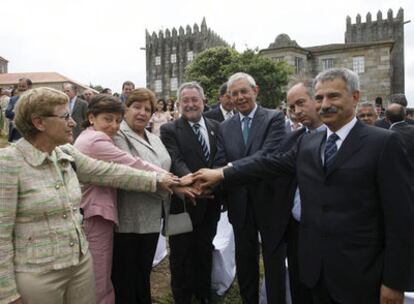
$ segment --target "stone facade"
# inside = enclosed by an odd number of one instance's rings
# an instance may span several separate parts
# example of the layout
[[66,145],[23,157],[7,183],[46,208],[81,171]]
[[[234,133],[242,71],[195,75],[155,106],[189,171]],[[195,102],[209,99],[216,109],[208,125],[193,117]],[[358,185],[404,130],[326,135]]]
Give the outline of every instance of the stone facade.
[[185,68],[195,57],[199,53],[209,48],[220,46],[229,46],[223,39],[206,26],[207,25],[204,17],[200,27],[196,24],[192,27],[186,25],[186,31],[181,25],[177,31],[174,27],[172,30],[159,31],[158,36],[154,31],[151,36],[146,30],[146,77],[147,87],[156,93],[157,98],[162,98],[167,99],[172,96],[175,96],[178,88],[184,81],[184,76]]
[[372,21],[371,14],[367,14],[365,23],[361,23],[361,15],[357,16],[355,25],[351,23],[351,18],[347,17],[346,22],[345,43],[301,48],[296,41],[290,39],[288,35],[284,34],[279,35],[269,47],[260,51],[262,55],[276,61],[283,60],[288,62],[294,69],[295,73],[306,73],[315,77],[319,72],[332,67],[345,67],[359,73],[361,84],[361,100],[369,100],[373,101],[379,97],[386,102],[391,94],[404,92],[404,22],[403,9],[400,9],[394,19],[392,10],[388,11],[386,20],[382,20],[382,12],[378,12],[376,21]]
[[5,59],[1,57],[0,58],[0,74],[5,73],[9,72],[8,71],[8,61]]

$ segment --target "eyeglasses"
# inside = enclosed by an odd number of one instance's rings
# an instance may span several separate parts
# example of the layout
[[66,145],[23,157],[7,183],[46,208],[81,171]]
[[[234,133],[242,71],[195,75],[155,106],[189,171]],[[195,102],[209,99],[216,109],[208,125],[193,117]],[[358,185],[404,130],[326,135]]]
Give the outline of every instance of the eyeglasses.
[[72,115],[68,112],[62,115],[56,115],[52,114],[48,115],[44,115],[44,117],[55,117],[63,119],[67,121],[69,121],[72,117]]

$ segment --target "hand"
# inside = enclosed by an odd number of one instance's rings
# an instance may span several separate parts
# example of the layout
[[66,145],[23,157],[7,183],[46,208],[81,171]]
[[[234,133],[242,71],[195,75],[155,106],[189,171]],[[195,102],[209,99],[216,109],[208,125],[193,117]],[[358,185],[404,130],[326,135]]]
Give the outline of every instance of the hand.
[[380,304],[403,304],[404,302],[404,292],[399,290],[391,289],[383,284],[381,285],[380,294]]
[[217,185],[224,179],[223,169],[222,168],[220,169],[201,169],[197,171],[197,172],[193,174],[193,177],[196,182],[199,189],[204,192],[204,191]]
[[187,186],[193,184],[194,180],[193,175],[194,174],[190,173],[186,175],[181,177],[180,180],[180,186]]
[[173,192],[172,187],[179,185],[179,181],[178,177],[174,176],[170,174],[157,173],[157,189],[161,189],[171,193]]
[[174,186],[173,189],[174,193],[180,196],[183,195],[188,199],[195,205],[196,205],[196,197],[202,193],[196,189],[192,187],[186,186]]

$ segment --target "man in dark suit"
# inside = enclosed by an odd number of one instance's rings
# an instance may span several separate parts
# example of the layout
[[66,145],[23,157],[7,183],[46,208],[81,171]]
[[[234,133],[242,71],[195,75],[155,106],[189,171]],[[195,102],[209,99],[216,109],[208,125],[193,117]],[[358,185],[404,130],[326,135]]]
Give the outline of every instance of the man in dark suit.
[[[193,224],[192,232],[169,237],[170,254],[171,284],[175,303],[190,304],[194,294],[200,303],[210,303],[211,274],[213,246],[212,242],[215,235],[220,214],[220,204],[214,199],[197,199],[195,204],[185,201],[186,209],[189,213]],[[166,147],[172,159],[171,173],[181,177],[196,171],[201,168],[211,168],[216,152],[216,138],[218,130],[218,122],[202,117],[204,105],[203,106],[204,93],[200,85],[195,82],[181,84],[178,93],[179,106],[182,116],[178,119],[161,127],[161,139]],[[173,195],[170,213],[183,213],[183,200]]]
[[[289,211],[289,207],[281,202],[277,205],[271,201],[276,200],[274,182],[261,182],[242,187],[224,189],[224,199],[227,203],[229,220],[233,226],[235,241],[236,271],[243,303],[258,303],[259,297],[259,246],[258,233],[260,232],[262,242],[268,302],[276,304],[285,302],[285,247],[282,241],[287,223],[287,215]],[[256,103],[258,88],[254,80],[250,75],[243,73],[236,73],[229,78],[228,85],[228,91],[237,110],[238,114],[220,124],[217,146],[217,151],[214,166],[219,167],[225,166],[229,162],[263,151],[269,148],[273,149],[277,148],[285,135],[284,124],[284,115],[280,112],[263,108]],[[275,213],[278,219],[276,222],[270,215]]]
[[216,120],[216,121],[221,122],[234,116],[234,104],[232,100],[227,91],[227,83],[225,83],[220,87],[219,94],[219,106],[213,108],[204,114],[204,118],[205,117]]
[[[304,126],[298,130],[288,133],[286,137],[281,144],[280,152],[289,152],[303,136],[313,133],[325,131],[326,127],[319,118],[319,112],[322,103],[316,102],[313,98],[313,86],[312,79],[303,76],[293,78],[288,85],[289,89],[286,98],[288,110],[294,114],[300,124]],[[298,247],[299,233],[301,210],[301,199],[299,190],[296,179],[292,177],[280,177],[278,178],[293,179],[291,189],[277,189],[277,191],[288,191],[288,195],[287,199],[291,210],[291,214],[286,234],[288,265],[290,289],[292,304],[311,304],[312,301],[310,289],[303,284],[299,278],[299,270]]]
[[32,82],[30,79],[26,78],[23,78],[19,79],[17,90],[18,90],[18,95],[16,96],[11,97],[8,104],[5,112],[5,116],[10,120],[9,128],[8,141],[12,142],[16,141],[21,138],[21,134],[19,132],[15,127],[13,122],[15,114],[14,109],[19,99],[20,95],[24,93],[26,91],[32,88]]
[[407,154],[411,161],[414,166],[414,126],[407,123],[406,119],[406,115],[405,108],[399,104],[394,103],[389,105],[386,111],[386,118],[390,125],[389,129],[398,133],[401,135],[404,143]]
[[88,103],[82,99],[77,96],[77,88],[71,83],[65,83],[63,86],[63,90],[65,94],[69,97],[69,107],[71,115],[73,119],[76,123],[76,125],[73,129],[74,142],[82,130],[82,123],[87,119],[86,115],[88,108]]
[[[394,103],[402,105],[405,109],[408,105],[408,103],[405,94],[401,93],[395,93],[397,94],[392,94],[390,97],[390,104]],[[386,118],[387,117],[382,117],[384,118],[379,119],[375,122],[375,126],[387,129],[389,129],[390,125],[390,124]],[[407,118],[406,117],[406,122],[411,125],[414,125],[414,120]]]
[[320,114],[322,120],[327,127],[327,132],[321,132],[302,137],[295,149],[284,155],[276,153],[235,161],[232,167],[215,171],[204,170],[195,176],[204,182],[203,187],[213,184],[222,179],[235,182],[245,181],[252,177],[272,177],[282,174],[296,174],[302,202],[299,248],[300,277],[303,282],[312,289],[312,297],[315,303],[394,303],[403,304],[404,291],[414,289],[414,243],[411,238],[414,233],[414,211],[412,207],[414,196],[412,181],[413,169],[401,144],[401,139],[396,133],[364,125],[355,119],[355,107],[359,99],[359,80],[357,74],[347,69],[332,69],[319,73],[314,82],[315,100],[322,103]]

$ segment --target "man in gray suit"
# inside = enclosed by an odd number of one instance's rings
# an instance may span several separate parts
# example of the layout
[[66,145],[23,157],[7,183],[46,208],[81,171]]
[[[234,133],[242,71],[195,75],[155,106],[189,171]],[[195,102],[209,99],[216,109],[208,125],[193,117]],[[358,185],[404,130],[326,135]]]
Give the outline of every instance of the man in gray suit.
[[73,119],[76,123],[76,125],[73,129],[73,136],[74,142],[80,133],[81,133],[82,129],[81,125],[84,120],[86,120],[86,115],[88,106],[87,102],[77,96],[77,88],[71,83],[65,83],[63,86],[63,90],[65,94],[69,97],[69,106],[71,115]]

